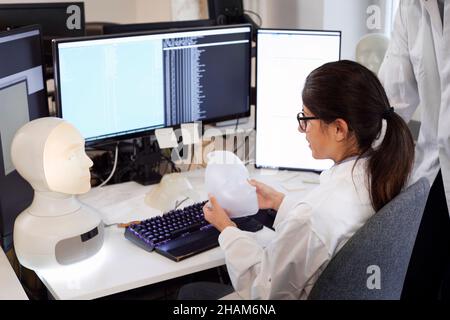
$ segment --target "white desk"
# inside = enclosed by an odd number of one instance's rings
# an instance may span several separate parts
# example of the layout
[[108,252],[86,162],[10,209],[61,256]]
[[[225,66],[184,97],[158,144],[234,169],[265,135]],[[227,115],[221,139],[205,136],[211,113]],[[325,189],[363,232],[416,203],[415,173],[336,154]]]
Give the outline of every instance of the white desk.
[[[104,245],[98,254],[89,259],[73,265],[60,267],[56,269],[40,270],[36,272],[54,298],[59,299],[91,299],[101,297],[182,276],[222,265],[224,264],[224,256],[220,248],[215,248],[179,262],[172,261],[155,252],[150,253],[140,248],[125,238],[123,229],[113,226],[106,228]],[[109,222],[125,222],[154,216],[162,213],[145,205],[144,199],[146,194],[153,186],[144,187],[132,182],[118,185],[108,186],[99,190],[93,190],[83,197],[83,201],[99,209]],[[318,181],[318,175],[310,173],[304,173],[281,171],[268,171],[256,170],[249,167],[251,177],[270,184],[281,191],[287,192],[294,189],[302,196],[316,185],[309,183],[302,183],[303,180],[310,181]],[[203,180],[204,170],[197,170],[184,173],[191,183],[203,196],[203,200],[207,199],[203,186]],[[270,229],[265,228],[258,232],[258,237],[262,244],[269,240],[273,233]]]
[[24,290],[8,260],[5,254],[1,248],[0,251],[0,300],[29,300]]

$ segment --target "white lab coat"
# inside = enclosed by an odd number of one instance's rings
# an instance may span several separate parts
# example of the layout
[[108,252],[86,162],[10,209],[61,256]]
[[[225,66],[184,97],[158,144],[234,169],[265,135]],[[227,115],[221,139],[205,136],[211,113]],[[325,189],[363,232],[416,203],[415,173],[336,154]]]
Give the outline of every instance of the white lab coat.
[[303,199],[296,199],[286,195],[279,209],[274,224],[275,236],[264,249],[257,241],[255,234],[232,227],[224,228],[219,237],[219,243],[225,254],[226,265],[234,288],[239,296],[233,298],[254,299],[306,299],[315,281],[333,256],[373,213],[366,181],[366,159],[362,159],[357,162],[352,178],[352,170],[355,160],[349,160],[321,173],[319,186],[312,191]]
[[421,127],[416,148],[416,156],[413,177],[409,182],[413,183],[421,177],[426,177],[432,185],[440,167],[441,169],[447,202],[450,209],[450,1],[445,1],[444,8],[444,25],[441,18],[436,0],[411,0],[400,2],[395,21],[394,29],[389,47],[379,73],[379,77],[384,86],[392,106],[405,120],[409,121],[417,107],[421,105]]

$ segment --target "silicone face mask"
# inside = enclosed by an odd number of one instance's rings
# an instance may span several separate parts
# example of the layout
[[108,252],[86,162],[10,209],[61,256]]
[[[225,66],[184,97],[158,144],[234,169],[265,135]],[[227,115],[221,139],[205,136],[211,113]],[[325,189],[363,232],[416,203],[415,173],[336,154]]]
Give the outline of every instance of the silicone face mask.
[[198,203],[201,199],[199,194],[195,190],[187,178],[183,177],[181,173],[173,173],[168,175],[164,175],[160,183],[151,190],[145,197],[145,203],[151,207],[159,210],[165,212],[172,210],[176,207],[176,203],[186,197]]
[[208,154],[208,163],[205,174],[205,187],[207,192],[215,196],[220,206],[226,210],[231,218],[240,217],[256,214],[258,210],[258,205],[257,200],[256,189],[248,183],[249,174],[247,169],[239,158],[231,152],[225,151],[215,151]]

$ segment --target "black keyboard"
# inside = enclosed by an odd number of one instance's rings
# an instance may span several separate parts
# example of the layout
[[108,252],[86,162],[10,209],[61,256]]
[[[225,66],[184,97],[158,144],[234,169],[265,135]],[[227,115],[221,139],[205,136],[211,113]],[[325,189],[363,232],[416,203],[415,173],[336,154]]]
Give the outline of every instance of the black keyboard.
[[[169,211],[161,216],[158,216],[142,221],[138,224],[133,224],[125,229],[125,237],[145,250],[150,252],[155,251],[175,261],[179,261],[212,248],[219,246],[218,239],[219,231],[204,219],[203,208],[207,201],[204,201],[181,209]],[[263,224],[251,217],[232,218],[240,230],[255,232],[263,228]]]

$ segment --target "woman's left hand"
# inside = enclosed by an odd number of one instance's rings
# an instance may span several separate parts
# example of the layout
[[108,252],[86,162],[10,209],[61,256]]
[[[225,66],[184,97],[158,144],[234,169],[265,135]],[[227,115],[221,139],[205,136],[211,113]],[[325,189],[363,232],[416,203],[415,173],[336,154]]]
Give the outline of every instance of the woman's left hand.
[[217,199],[213,196],[209,194],[209,201],[203,208],[205,219],[207,221],[211,224],[217,229],[221,232],[228,226],[232,226],[236,227],[236,225],[229,217],[225,210],[218,204]]

